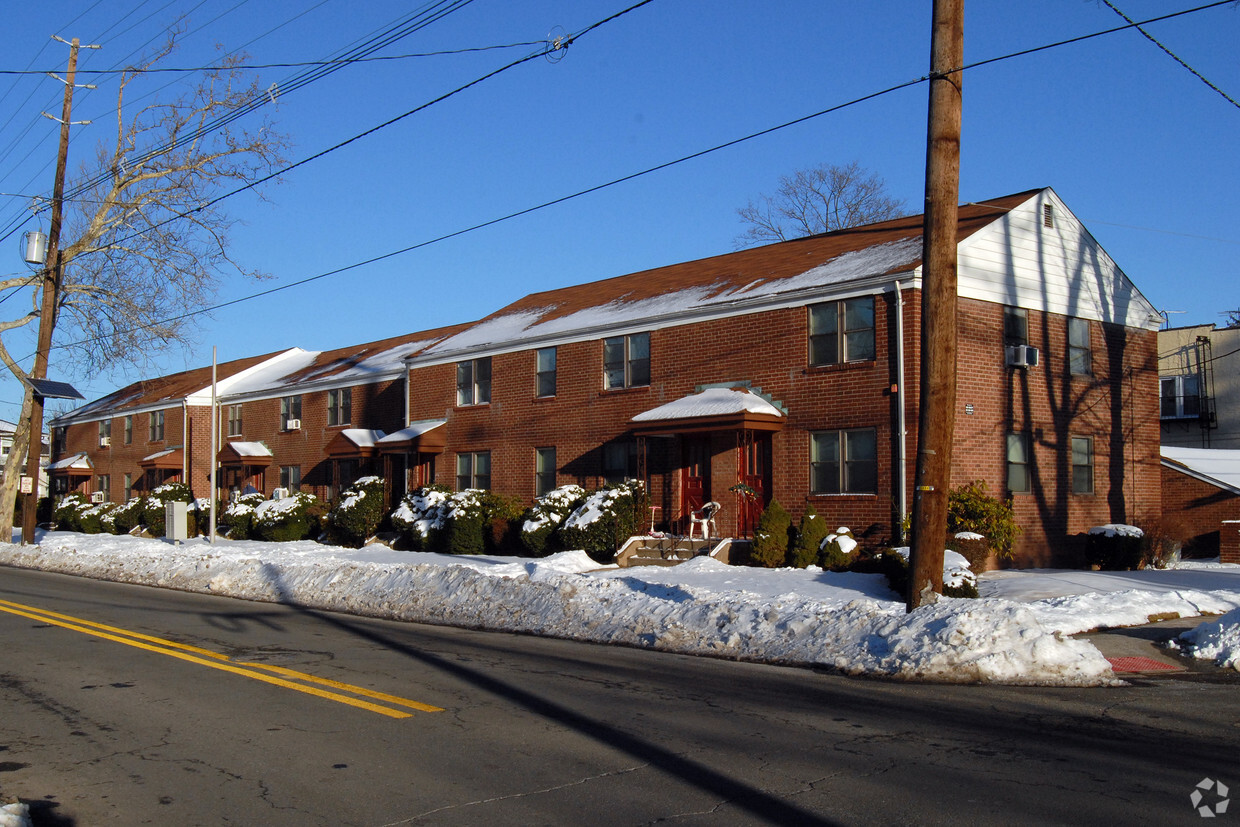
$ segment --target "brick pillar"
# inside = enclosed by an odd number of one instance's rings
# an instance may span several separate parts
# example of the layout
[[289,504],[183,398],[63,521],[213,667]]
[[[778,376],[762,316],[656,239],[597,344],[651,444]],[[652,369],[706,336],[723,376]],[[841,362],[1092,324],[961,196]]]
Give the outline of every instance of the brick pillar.
[[1240,521],[1229,521],[1221,521],[1220,530],[1220,562],[1240,564]]

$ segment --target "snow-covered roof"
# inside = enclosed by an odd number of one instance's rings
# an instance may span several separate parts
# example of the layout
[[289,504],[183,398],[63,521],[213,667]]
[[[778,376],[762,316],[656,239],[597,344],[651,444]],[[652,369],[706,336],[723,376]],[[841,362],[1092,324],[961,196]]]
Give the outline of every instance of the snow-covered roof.
[[415,421],[405,428],[376,440],[379,444],[405,441],[412,439],[446,424],[446,420],[442,419]]
[[272,457],[273,455],[271,451],[267,446],[260,442],[237,441],[228,443],[223,447],[232,451],[239,456],[246,457]]
[[747,412],[783,416],[783,412],[765,399],[747,390],[722,388],[711,388],[692,394],[638,414],[631,419],[635,422],[649,422],[702,417],[734,415]]
[[343,437],[359,447],[374,447],[376,443],[386,435],[384,431],[380,430],[360,429],[345,429],[340,432]]
[[1236,494],[1240,494],[1240,450],[1230,449],[1208,449],[1161,446],[1162,465],[1222,488]]
[[66,470],[90,470],[94,468],[85,452],[80,452],[47,465],[47,471]]
[[178,448],[171,448],[157,452],[151,455],[145,457],[139,462],[151,462],[171,455],[182,449]]

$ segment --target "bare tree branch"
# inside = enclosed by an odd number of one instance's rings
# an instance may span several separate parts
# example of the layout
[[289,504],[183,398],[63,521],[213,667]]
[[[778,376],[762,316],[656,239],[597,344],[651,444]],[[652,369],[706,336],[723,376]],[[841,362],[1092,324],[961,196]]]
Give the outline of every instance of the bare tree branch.
[[781,176],[779,186],[774,195],[760,195],[757,201],[752,201],[736,211],[747,228],[734,242],[737,249],[812,235],[899,217],[905,214],[905,202],[890,195],[883,178],[861,167],[855,161],[845,165],[825,165],[797,171],[790,176]]

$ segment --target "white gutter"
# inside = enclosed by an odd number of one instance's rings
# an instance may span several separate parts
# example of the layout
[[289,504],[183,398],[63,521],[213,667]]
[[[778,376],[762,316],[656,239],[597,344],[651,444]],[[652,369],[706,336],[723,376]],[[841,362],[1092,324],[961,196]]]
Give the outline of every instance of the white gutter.
[[908,540],[902,536],[907,509],[907,443],[905,413],[905,388],[904,351],[903,340],[904,336],[903,301],[899,280],[893,282],[896,300],[896,334],[897,380],[896,385],[898,460],[898,494],[897,499],[901,532],[901,541]]

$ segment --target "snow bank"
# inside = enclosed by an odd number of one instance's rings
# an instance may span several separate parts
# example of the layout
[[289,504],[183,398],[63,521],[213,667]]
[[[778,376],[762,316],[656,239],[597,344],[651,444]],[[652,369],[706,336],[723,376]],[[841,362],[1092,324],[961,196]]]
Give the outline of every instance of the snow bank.
[[[810,570],[758,573],[702,557],[668,570],[600,568],[582,552],[568,552],[541,559],[448,556],[397,552],[376,546],[356,551],[311,543],[219,542],[214,547],[199,539],[175,546],[160,540],[51,532],[35,547],[0,545],[0,563],[97,578],[392,619],[515,632],[761,662],[828,666],[848,674],[955,683],[982,682],[1087,686],[1115,683],[1109,664],[1092,645],[1044,628],[1032,608],[1004,599],[944,600],[906,615],[902,602],[872,597],[837,584],[852,583],[881,595],[875,576],[839,575]],[[765,595],[745,587],[760,584]]]
[[1183,649],[1185,653],[1199,659],[1211,659],[1219,666],[1233,668],[1240,672],[1240,608],[1229,612],[1216,620],[1206,621],[1195,628],[1182,633],[1177,641],[1170,642],[1173,647]]

